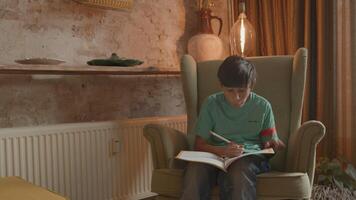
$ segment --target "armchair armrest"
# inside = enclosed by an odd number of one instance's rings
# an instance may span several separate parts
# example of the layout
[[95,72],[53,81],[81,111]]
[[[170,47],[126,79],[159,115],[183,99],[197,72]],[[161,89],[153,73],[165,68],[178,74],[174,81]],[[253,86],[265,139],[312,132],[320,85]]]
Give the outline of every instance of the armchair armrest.
[[153,165],[154,169],[173,168],[182,168],[185,166],[185,162],[175,159],[175,156],[182,150],[189,150],[189,147],[187,139],[186,134],[179,131],[162,125],[156,124],[149,124],[144,127],[143,132],[144,136],[149,142],[151,146],[151,149],[153,161]]
[[287,166],[287,170],[293,172],[305,172],[309,175],[310,184],[313,183],[315,164],[316,153],[316,149],[317,145],[325,135],[325,126],[321,122],[312,120],[307,122],[306,122],[298,129],[296,133],[291,135],[288,143]]

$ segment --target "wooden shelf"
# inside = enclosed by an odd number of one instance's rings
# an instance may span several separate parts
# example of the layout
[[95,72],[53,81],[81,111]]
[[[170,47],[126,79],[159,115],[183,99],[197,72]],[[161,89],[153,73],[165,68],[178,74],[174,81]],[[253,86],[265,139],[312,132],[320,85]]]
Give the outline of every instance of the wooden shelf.
[[129,67],[117,67],[105,66],[75,65],[29,65],[11,64],[7,65],[3,64],[0,64],[0,74],[45,74],[68,75],[180,75],[180,70],[173,68],[163,68],[143,67],[139,66]]

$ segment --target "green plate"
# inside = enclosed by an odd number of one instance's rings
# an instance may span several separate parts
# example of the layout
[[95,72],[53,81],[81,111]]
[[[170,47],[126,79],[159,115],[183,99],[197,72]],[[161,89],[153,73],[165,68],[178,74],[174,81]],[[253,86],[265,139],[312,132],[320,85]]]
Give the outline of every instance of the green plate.
[[144,62],[139,60],[134,59],[130,59],[122,58],[118,57],[117,54],[113,53],[110,58],[106,59],[94,59],[87,62],[88,65],[105,66],[115,66],[126,67],[131,66],[140,65]]

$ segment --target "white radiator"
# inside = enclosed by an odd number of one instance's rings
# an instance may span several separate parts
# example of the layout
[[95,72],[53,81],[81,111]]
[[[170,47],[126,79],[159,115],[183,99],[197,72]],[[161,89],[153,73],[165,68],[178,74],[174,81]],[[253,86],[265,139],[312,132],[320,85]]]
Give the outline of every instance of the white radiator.
[[35,127],[11,128],[0,129],[0,176],[19,176],[28,181],[56,192],[73,200],[124,200],[145,198],[154,195],[150,191],[150,186],[152,167],[152,163],[149,145],[143,136],[142,131],[144,125],[150,123],[158,123],[186,132],[186,116],[181,116],[170,117],[148,118],[103,122],[65,124]]

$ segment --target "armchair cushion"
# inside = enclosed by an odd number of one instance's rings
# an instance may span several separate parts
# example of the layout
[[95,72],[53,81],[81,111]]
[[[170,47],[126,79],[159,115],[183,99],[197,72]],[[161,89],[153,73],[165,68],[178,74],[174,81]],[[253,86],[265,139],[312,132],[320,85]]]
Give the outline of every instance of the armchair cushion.
[[[184,170],[182,169],[158,169],[153,171],[151,189],[151,191],[159,194],[163,196],[178,198],[180,197],[183,185],[183,178]],[[218,195],[218,187],[215,187],[212,192],[213,197]]]
[[159,194],[162,195],[173,197],[180,197],[182,188],[183,178],[183,174],[184,170],[182,169],[157,169],[153,171],[152,178],[151,191]]
[[309,179],[307,173],[300,173],[296,172],[292,173],[280,172],[268,172],[270,173],[265,173],[258,175],[257,180],[257,194],[259,198],[289,199],[301,199],[310,198],[311,193],[310,188]]
[[[309,179],[307,173],[301,173],[293,172],[295,173],[277,172],[270,172],[258,175],[257,182],[257,194],[258,198],[276,198],[276,194],[278,194],[278,198],[283,199],[299,199],[310,198],[311,193],[310,188]],[[184,170],[180,169],[157,169],[153,171],[151,188],[152,192],[158,193],[162,196],[172,197],[179,198],[181,194],[183,182],[183,176]],[[215,187],[212,193],[213,197],[218,195],[218,187]]]

